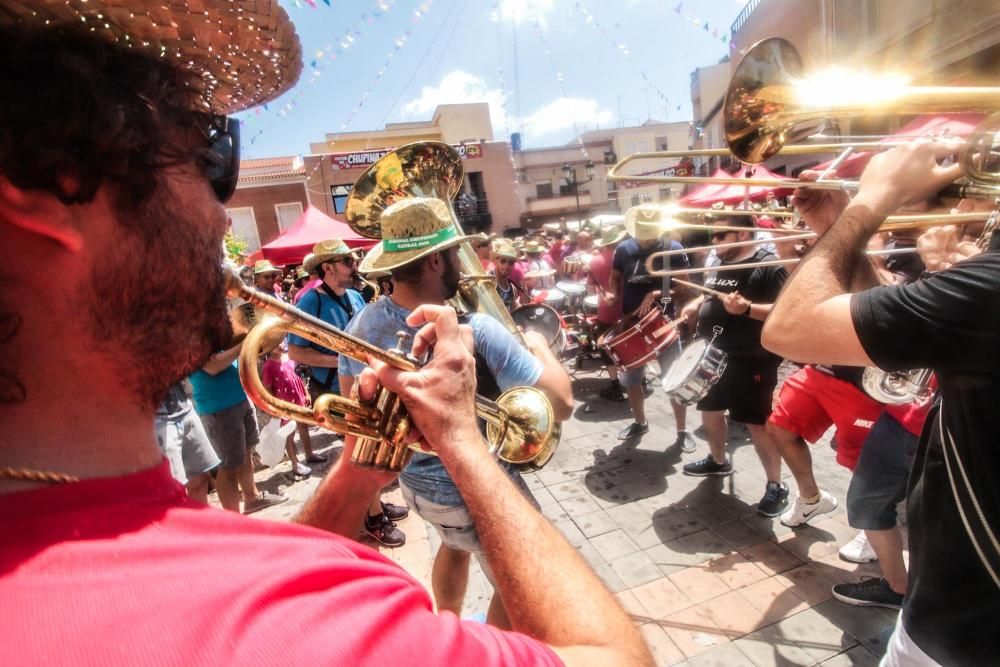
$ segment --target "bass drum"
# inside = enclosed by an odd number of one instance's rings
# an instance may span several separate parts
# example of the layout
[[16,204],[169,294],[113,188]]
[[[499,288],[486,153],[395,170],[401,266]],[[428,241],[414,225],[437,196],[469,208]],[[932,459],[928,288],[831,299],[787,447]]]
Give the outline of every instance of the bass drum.
[[511,316],[515,324],[526,331],[534,331],[539,333],[544,337],[553,353],[559,356],[566,347],[566,336],[561,317],[553,307],[543,304],[526,304],[511,311]]
[[595,294],[586,296],[583,300],[583,309],[585,314],[590,315],[597,315],[599,303],[598,295]]
[[640,318],[634,315],[627,316],[602,335],[597,342],[619,368],[629,370],[641,366],[654,357],[664,348],[676,342],[679,337],[679,332],[670,320],[664,316],[659,309],[653,308],[644,316]]
[[706,396],[713,385],[717,383],[725,371],[727,364],[727,354],[704,339],[696,339],[686,346],[680,355],[670,367],[663,381],[663,388],[672,399],[683,405],[693,405]]

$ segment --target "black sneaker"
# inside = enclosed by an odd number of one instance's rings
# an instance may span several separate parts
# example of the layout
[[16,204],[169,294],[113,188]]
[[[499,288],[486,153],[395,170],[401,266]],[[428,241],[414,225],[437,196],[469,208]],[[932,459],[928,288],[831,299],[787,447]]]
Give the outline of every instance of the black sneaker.
[[832,586],[832,593],[835,598],[847,604],[858,606],[876,606],[899,610],[903,602],[904,596],[893,591],[884,578],[865,577],[861,581],[854,583],[843,583]]
[[376,516],[368,516],[365,521],[364,532],[367,536],[385,546],[390,547],[398,547],[404,545],[406,540],[405,535],[399,528],[382,513]]
[[785,483],[771,482],[767,482],[765,493],[757,505],[756,512],[764,516],[771,517],[778,516],[786,507],[788,503],[789,488]]
[[634,422],[627,427],[621,430],[617,435],[618,440],[626,440],[646,434],[649,430],[648,424],[639,424]]
[[709,455],[704,458],[698,461],[688,464],[683,467],[683,472],[685,475],[702,477],[709,476],[727,476],[732,474],[732,465],[729,459],[723,464],[719,464]]
[[598,393],[604,399],[615,402],[623,402],[627,398],[622,387],[618,381],[614,381]]
[[384,514],[389,520],[394,522],[404,519],[408,516],[410,509],[408,506],[401,506],[386,502],[381,502],[381,506]]

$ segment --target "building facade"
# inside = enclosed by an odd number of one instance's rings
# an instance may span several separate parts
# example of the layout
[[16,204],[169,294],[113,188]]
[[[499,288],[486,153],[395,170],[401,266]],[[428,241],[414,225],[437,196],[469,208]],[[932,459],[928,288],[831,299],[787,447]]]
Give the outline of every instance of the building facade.
[[248,253],[253,253],[263,245],[275,239],[301,216],[309,202],[304,165],[295,155],[269,158],[241,160],[239,181],[234,195],[226,205],[232,224],[232,233],[246,244]]

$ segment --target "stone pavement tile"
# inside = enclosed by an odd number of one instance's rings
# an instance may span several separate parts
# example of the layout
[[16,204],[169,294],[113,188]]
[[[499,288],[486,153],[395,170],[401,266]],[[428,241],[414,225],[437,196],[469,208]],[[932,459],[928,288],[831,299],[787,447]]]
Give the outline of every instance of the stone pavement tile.
[[639,551],[608,562],[609,564],[627,586],[632,587],[638,586],[663,577],[662,573],[645,552]]
[[630,502],[625,504],[616,505],[605,510],[608,515],[616,524],[620,528],[627,530],[639,525],[651,525],[651,517],[645,508],[641,504],[634,502]]
[[767,537],[742,521],[737,519],[719,524],[713,527],[712,530],[735,549],[747,547],[767,540]]
[[652,654],[657,667],[666,667],[682,663],[685,656],[657,623],[646,623],[638,628],[649,649]]
[[653,619],[662,619],[693,605],[668,578],[664,577],[630,589],[636,599]]
[[540,506],[541,513],[550,521],[554,523],[560,521],[571,520],[569,516],[558,502]]
[[624,590],[614,594],[614,596],[635,623],[639,625],[655,620],[650,615],[647,609],[640,602],[632,590]]
[[605,560],[589,541],[585,543],[575,547],[578,553],[590,564],[592,568],[598,565],[606,562]]
[[760,581],[768,577],[764,571],[739,553],[731,553],[708,561],[705,565],[710,571],[718,575],[731,589],[735,590]]
[[858,641],[871,638],[891,629],[895,623],[895,614],[890,610],[871,607],[860,607],[846,604],[835,599],[831,599],[812,608]]
[[891,638],[894,628],[891,628],[871,638],[864,640],[862,643],[866,648],[880,658],[885,654]]
[[666,542],[699,532],[708,527],[688,509],[654,513],[652,523],[661,542]]
[[590,543],[597,551],[605,561],[611,561],[639,550],[633,541],[621,529],[600,535],[590,539]]
[[716,647],[690,658],[688,664],[692,667],[754,667],[754,664],[744,655],[739,650],[733,642],[729,642]]
[[779,537],[777,541],[785,549],[802,560],[809,561],[820,558],[838,550],[839,546],[834,534],[826,530],[808,524],[803,526],[796,527],[792,533]]
[[806,666],[815,664],[815,660],[789,639],[783,636],[782,632],[773,624],[744,637],[734,640],[734,644],[741,653],[750,659],[756,667],[767,667],[799,665]]
[[723,493],[715,496],[715,501],[720,504],[736,516],[741,517],[747,514],[755,512],[755,505],[759,498],[753,498],[748,502],[745,500],[729,493]]
[[821,574],[819,570],[810,564],[807,564],[775,576],[775,578],[791,582],[795,594],[809,604],[809,606],[814,606],[832,597],[831,585],[828,579]]
[[788,535],[794,532],[792,528],[782,525],[778,517],[767,517],[754,512],[744,515],[739,519],[761,533],[769,540],[776,541],[783,536]]
[[680,538],[676,541],[680,547],[692,553],[698,557],[697,563],[733,552],[733,548],[717,534],[711,530],[704,530]]
[[712,621],[707,610],[699,606],[693,606],[668,616],[660,621],[660,625],[671,639],[688,659],[727,642],[728,638]]
[[538,479],[544,486],[548,487],[583,478],[586,474],[586,470],[569,469],[553,466],[548,466],[534,473]]
[[659,544],[644,550],[647,555],[660,569],[666,576],[691,566],[699,564],[709,559],[709,555],[693,552],[687,547],[681,544],[681,539],[675,541]]
[[838,548],[849,542],[856,537],[858,530],[850,527],[838,517],[827,516],[825,514],[820,520],[812,522],[811,525],[818,530],[824,531],[833,535],[835,544]]
[[726,593],[731,590],[723,579],[703,565],[690,567],[672,574],[668,577],[693,603],[697,604]]
[[601,563],[596,565],[592,566],[595,573],[612,593],[618,593],[629,588],[621,579],[616,572],[612,569],[608,563]]
[[633,540],[640,549],[644,549],[651,548],[663,542],[654,525],[648,520],[640,525],[635,525],[625,530],[626,534]]
[[602,510],[588,494],[559,501],[564,510],[571,518],[575,519],[580,516]]
[[550,492],[543,486],[539,483],[538,488],[530,490],[532,494],[539,506],[551,504],[557,502]]
[[829,658],[857,644],[856,640],[813,609],[810,609],[788,617],[772,626],[785,637],[791,640],[815,661],[821,661]]
[[735,518],[734,514],[722,505],[714,501],[702,503],[690,507],[691,513],[703,523],[707,527],[711,527],[720,523],[726,522]]
[[735,591],[703,602],[700,606],[707,610],[714,624],[731,639],[736,638],[757,630],[771,622],[763,612],[755,608]]
[[857,581],[866,576],[881,577],[881,571],[877,562],[861,564],[853,563],[842,560],[837,551],[815,560],[811,563],[817,570],[833,584],[851,581]]
[[573,517],[573,520],[584,535],[589,538],[609,532],[618,528],[617,524],[610,517],[605,510],[598,509],[597,511],[579,516]]
[[748,560],[754,563],[768,575],[774,575],[802,565],[803,562],[777,544],[770,542],[762,542],[757,544],[742,548],[738,551]]
[[858,645],[821,663],[824,667],[878,667],[880,658],[863,646]]
[[572,520],[566,519],[553,522],[552,524],[566,539],[570,544],[576,547],[580,547],[587,543],[587,539]]
[[530,491],[535,491],[545,488],[544,486],[535,473],[522,473],[522,477]]
[[765,614],[769,621],[776,622],[791,615],[808,609],[808,604],[795,594],[792,583],[772,577],[738,590],[737,593],[755,608]]
[[581,481],[570,481],[546,487],[556,501],[562,501],[570,498],[589,495],[586,487]]

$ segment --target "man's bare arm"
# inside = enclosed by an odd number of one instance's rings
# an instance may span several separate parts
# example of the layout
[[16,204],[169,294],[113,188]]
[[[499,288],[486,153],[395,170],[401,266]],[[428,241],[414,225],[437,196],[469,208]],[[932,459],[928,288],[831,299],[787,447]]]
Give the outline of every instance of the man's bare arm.
[[289,344],[288,349],[288,354],[290,359],[297,363],[313,367],[326,368],[338,368],[339,364],[339,356],[327,354],[321,352],[311,347]]

